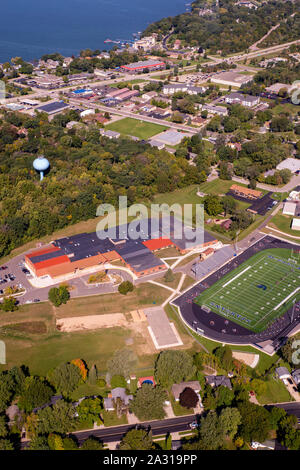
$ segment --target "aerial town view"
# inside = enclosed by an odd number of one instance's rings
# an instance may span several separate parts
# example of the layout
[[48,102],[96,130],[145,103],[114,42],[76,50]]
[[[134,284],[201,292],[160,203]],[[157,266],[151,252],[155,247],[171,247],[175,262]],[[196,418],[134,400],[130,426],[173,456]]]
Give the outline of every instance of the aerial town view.
[[200,451],[212,451],[221,456],[246,455],[242,452],[220,454],[219,450],[246,451],[253,455],[266,455],[259,451],[300,451],[300,0],[152,0],[87,0],[81,3],[71,0],[46,2],[17,0],[2,7],[0,35],[0,449],[33,459],[47,450],[65,450],[72,457],[75,451],[88,450],[93,462],[132,468],[140,464],[200,465]]

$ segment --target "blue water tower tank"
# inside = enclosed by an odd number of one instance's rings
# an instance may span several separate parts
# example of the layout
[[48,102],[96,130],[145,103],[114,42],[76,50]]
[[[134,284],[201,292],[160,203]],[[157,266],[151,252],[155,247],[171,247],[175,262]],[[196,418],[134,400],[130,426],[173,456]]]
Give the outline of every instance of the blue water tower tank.
[[34,160],[33,165],[34,169],[40,173],[40,180],[42,181],[44,177],[44,172],[49,169],[50,165],[49,161],[43,156],[40,156]]

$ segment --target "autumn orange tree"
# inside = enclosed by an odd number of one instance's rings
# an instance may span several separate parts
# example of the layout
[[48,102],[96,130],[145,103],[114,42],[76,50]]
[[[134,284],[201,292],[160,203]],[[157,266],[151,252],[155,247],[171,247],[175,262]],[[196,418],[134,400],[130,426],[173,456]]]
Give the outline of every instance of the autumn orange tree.
[[76,358],[78,359],[74,359],[70,362],[74,365],[79,368],[80,373],[83,381],[86,381],[88,372],[86,365],[82,359]]

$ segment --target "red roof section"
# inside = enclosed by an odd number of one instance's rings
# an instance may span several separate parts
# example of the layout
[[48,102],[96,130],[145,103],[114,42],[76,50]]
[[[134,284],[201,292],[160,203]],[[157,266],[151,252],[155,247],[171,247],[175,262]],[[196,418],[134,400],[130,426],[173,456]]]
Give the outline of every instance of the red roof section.
[[70,263],[70,260],[67,255],[64,255],[53,258],[39,262],[34,264],[36,271],[42,269],[54,266],[60,264],[66,263]]
[[59,249],[61,248],[54,246],[49,247],[51,248],[47,248],[40,250],[29,253],[31,254],[26,255],[29,259],[34,257],[43,255],[49,253],[57,251],[61,250]]
[[174,244],[170,239],[161,237],[157,239],[153,239],[145,241],[143,243],[149,250],[153,251],[161,249],[167,247],[172,246],[170,245],[174,246]]

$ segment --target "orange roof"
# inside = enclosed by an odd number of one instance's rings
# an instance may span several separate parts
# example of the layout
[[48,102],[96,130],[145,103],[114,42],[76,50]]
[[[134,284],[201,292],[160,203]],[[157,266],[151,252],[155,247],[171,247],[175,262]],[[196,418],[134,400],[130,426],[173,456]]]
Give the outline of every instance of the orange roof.
[[29,259],[33,257],[40,256],[49,253],[57,251],[61,250],[60,249],[59,247],[56,247],[52,245],[51,247],[40,250],[34,251],[29,254],[26,255]]
[[234,191],[237,191],[246,195],[251,195],[255,197],[260,197],[262,192],[245,187],[240,186],[233,184],[230,189]]
[[70,263],[70,260],[67,255],[63,255],[55,258],[53,258],[39,262],[34,265],[36,271],[46,268],[61,264],[68,263]]
[[161,238],[149,240],[143,242],[143,243],[149,250],[153,251],[161,249],[175,244],[170,240],[171,239],[159,237]]

